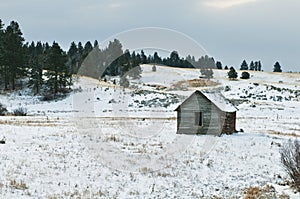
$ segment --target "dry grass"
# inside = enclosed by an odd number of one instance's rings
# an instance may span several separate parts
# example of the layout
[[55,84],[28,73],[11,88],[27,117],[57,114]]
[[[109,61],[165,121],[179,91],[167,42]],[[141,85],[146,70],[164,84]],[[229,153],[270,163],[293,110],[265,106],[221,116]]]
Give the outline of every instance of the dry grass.
[[100,190],[94,193],[91,192],[87,189],[82,190],[84,191],[73,190],[75,191],[64,192],[60,194],[56,194],[48,196],[48,199],[52,199],[67,198],[74,198],[78,199],[89,198],[99,198],[105,196],[105,194]]
[[154,171],[150,168],[146,167],[143,167],[139,169],[140,172],[144,174],[146,173],[150,173]]
[[244,199],[254,199],[258,198],[261,194],[261,189],[258,187],[251,187],[246,190],[246,195]]
[[115,142],[119,142],[122,140],[115,135],[111,135],[107,137],[106,136],[106,140],[105,138],[106,142],[110,141]]
[[10,181],[10,186],[16,189],[23,190],[28,189],[28,186],[22,181],[18,182],[14,179]]
[[272,130],[268,130],[268,134],[277,135],[283,136],[296,137],[294,138],[300,137],[300,135],[299,135],[295,133],[285,133],[277,131]]
[[174,84],[173,86],[176,87],[188,86],[191,87],[211,87],[219,85],[219,83],[206,79],[191,79],[193,80],[181,81],[180,81]]
[[58,118],[49,118],[31,117],[26,116],[21,118],[16,116],[17,117],[9,117],[5,116],[5,117],[0,118],[0,124],[6,125],[23,126],[57,126],[67,124],[66,121]]
[[205,79],[194,79],[192,80],[188,80],[189,86],[194,87],[207,87],[216,86],[220,84],[213,81]]
[[157,176],[164,177],[170,177],[171,175],[171,174],[164,172],[160,173],[162,172],[158,172],[157,175]]
[[245,195],[244,199],[266,199],[277,198],[276,196],[276,192],[274,187],[270,185],[268,185],[264,187],[251,187],[246,189],[245,191]]

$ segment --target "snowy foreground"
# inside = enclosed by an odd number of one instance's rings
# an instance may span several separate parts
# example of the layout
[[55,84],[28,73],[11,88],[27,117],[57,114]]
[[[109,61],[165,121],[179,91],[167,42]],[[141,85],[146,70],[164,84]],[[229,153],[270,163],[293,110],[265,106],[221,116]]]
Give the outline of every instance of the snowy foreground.
[[74,86],[75,92],[65,99],[55,102],[40,102],[37,97],[32,98],[20,93],[13,93],[8,96],[0,96],[1,103],[7,106],[8,111],[22,106],[28,109],[28,116],[22,117],[6,116],[0,117],[0,139],[5,136],[7,144],[0,144],[0,198],[246,198],[259,189],[254,197],[275,198],[300,198],[300,194],[295,192],[286,184],[289,180],[280,162],[279,149],[290,139],[295,139],[300,136],[300,74],[255,72],[250,72],[252,77],[248,80],[229,81],[226,77],[226,71],[215,70],[213,81],[218,82],[223,94],[234,102],[239,110],[237,114],[237,130],[244,130],[236,134],[217,137],[206,135],[197,136],[176,134],[176,114],[173,110],[191,93],[198,88],[183,84],[176,88],[177,83],[199,78],[199,71],[191,69],[180,69],[158,66],[156,72],[151,72],[151,65],[142,65],[143,72],[141,80],[130,82],[135,88],[124,90],[110,83],[95,80],[85,77],[80,77]]

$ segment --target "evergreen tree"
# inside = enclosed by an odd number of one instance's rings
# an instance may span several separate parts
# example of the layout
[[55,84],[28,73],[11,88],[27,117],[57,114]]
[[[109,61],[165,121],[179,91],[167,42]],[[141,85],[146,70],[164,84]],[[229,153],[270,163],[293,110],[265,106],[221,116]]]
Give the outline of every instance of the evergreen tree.
[[130,61],[131,65],[130,63],[130,69],[136,66],[137,64],[137,60],[135,51],[133,51],[130,57]]
[[46,83],[47,87],[54,95],[58,93],[60,89],[65,88],[69,83],[68,84],[69,77],[71,74],[69,73],[67,65],[66,66],[67,61],[67,57],[65,53],[60,47],[58,43],[54,42],[50,49],[48,53],[46,62],[47,66],[47,70],[46,74],[47,78]]
[[8,25],[3,35],[3,54],[2,61],[4,73],[3,72],[4,79],[5,89],[7,89],[9,84],[11,85],[11,89],[14,90],[15,86],[16,80],[25,76],[25,63],[26,61],[24,43],[23,45],[24,39],[22,33],[17,22],[12,21],[9,26]]
[[216,64],[217,69],[222,69],[222,63],[219,61],[217,61]]
[[258,71],[258,63],[259,62],[255,61],[254,68],[255,71]]
[[238,75],[234,68],[232,67],[230,67],[230,69],[228,73],[228,77],[231,79],[235,79],[239,76]]
[[180,60],[179,55],[177,51],[172,51],[170,55],[169,62],[168,60],[168,65],[173,66],[178,66],[180,61],[178,60]]
[[68,59],[68,60],[67,64],[69,68],[73,73],[77,73],[77,72],[79,68],[78,53],[78,49],[74,41],[71,44],[71,45],[67,53]]
[[200,69],[200,72],[203,77],[204,75],[204,77],[209,79],[213,77],[213,70],[210,68],[204,68],[204,67]]
[[250,74],[248,72],[244,71],[243,73],[242,71],[241,78],[242,79],[249,79],[250,78]]
[[135,54],[135,52],[132,53],[131,62],[131,67],[130,76],[134,79],[139,79],[141,76],[142,70],[140,66],[137,58]]
[[153,56],[154,62],[156,64],[161,64],[162,61],[157,52],[155,52]]
[[248,65],[246,61],[247,60],[243,60],[243,62],[242,62],[240,70],[248,70]]
[[213,58],[208,56],[209,55],[204,55],[206,56],[201,56],[203,57],[199,58],[197,63],[196,64],[195,62],[196,68],[216,68],[216,64]]
[[145,51],[141,50],[141,63],[143,64],[147,64],[147,57],[144,52]]
[[84,47],[83,52],[83,58],[84,60],[93,49],[93,47],[90,41],[87,41]]
[[195,61],[196,63],[195,58],[196,57],[192,56],[192,62],[191,62],[194,68],[195,65]]
[[3,30],[4,24],[2,22],[1,18],[0,21],[0,78],[1,76],[0,80],[0,84],[2,84],[5,82],[3,81],[5,77],[5,71],[4,54],[5,54],[4,49],[5,51],[4,46],[4,28]]
[[209,68],[214,69],[216,68],[216,64],[214,58],[212,57],[210,57],[208,62],[208,66]]
[[227,64],[224,68],[224,70],[228,70],[228,67]]
[[107,64],[106,73],[107,74],[113,76],[120,75],[122,70],[121,67],[120,60],[123,54],[122,45],[119,40],[115,39],[113,40],[115,41],[110,41],[107,49],[105,53],[105,63]]
[[157,69],[155,63],[152,67],[152,71],[155,72],[156,72]]
[[77,57],[78,60],[77,61],[79,64],[79,68],[82,63],[84,58],[83,59],[84,54],[84,50],[83,46],[81,42],[79,42],[77,46],[78,50],[78,54]]
[[[85,57],[80,67],[76,73],[80,75],[91,77],[97,79],[98,79],[104,76],[105,70],[104,64],[103,63],[104,61],[103,54],[98,47],[96,47]],[[70,52],[69,50],[69,54],[71,54]]]
[[97,40],[94,41],[94,46],[92,47],[96,48],[99,48],[99,45]]
[[50,49],[51,48],[49,44],[48,43],[48,42],[44,43],[43,44],[44,53],[47,53]]
[[252,61],[251,60],[250,67],[249,69],[253,71],[255,68],[254,62]]
[[184,61],[183,59],[183,67],[186,68],[194,68],[195,62],[194,57],[193,57],[190,55],[188,55],[185,59]]
[[205,58],[204,56],[201,56],[196,63],[196,68],[201,68],[205,67],[206,63]]
[[119,75],[123,75],[127,72],[132,68],[131,63],[131,55],[128,49],[126,49],[123,55],[119,58],[119,62],[121,66],[121,74]]
[[258,61],[258,71],[261,71],[262,70],[262,66],[261,61]]
[[276,62],[274,65],[273,73],[274,72],[282,72],[281,65],[280,66],[279,62]]
[[194,67],[192,63],[193,62],[189,62],[192,60],[188,61],[190,59],[181,59],[180,61],[181,63],[180,64],[181,66],[179,67],[188,68],[193,68]]
[[138,53],[137,52],[136,59],[137,62],[140,66],[141,62],[141,55]]
[[149,63],[153,62],[153,57],[150,55],[148,55],[147,62],[145,63],[149,64]]
[[129,86],[129,82],[125,75],[121,77],[120,82],[120,86],[125,87],[123,88],[128,88]]
[[193,64],[192,63],[192,59],[191,55],[189,55],[185,58],[184,62],[185,60],[184,66],[189,68],[191,67],[187,67]]
[[28,48],[28,55],[29,53],[28,64],[30,69],[29,72],[29,86],[32,86],[34,91],[34,94],[39,94],[43,84],[43,68],[44,60],[43,47],[41,42],[38,42],[36,46],[34,42],[32,42],[30,46]]
[[141,77],[142,70],[140,66],[138,65],[134,67],[130,70],[130,71],[129,75],[134,79],[140,79]]

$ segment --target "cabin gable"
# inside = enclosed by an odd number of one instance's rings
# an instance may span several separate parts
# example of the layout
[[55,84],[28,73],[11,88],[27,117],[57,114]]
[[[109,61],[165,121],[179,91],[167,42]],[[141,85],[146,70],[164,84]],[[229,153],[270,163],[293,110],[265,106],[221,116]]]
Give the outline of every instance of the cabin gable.
[[[224,112],[218,107],[202,93],[200,91],[196,91],[188,98],[176,109],[177,113],[177,133],[182,134],[209,134],[218,136],[222,133],[231,133],[235,131],[235,112],[231,113]],[[231,121],[234,120],[234,122]]]

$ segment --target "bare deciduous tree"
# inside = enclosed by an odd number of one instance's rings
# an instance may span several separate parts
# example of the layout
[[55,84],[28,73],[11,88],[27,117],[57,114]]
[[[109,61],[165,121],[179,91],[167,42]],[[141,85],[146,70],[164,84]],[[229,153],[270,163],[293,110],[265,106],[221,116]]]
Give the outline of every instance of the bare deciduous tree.
[[293,183],[293,186],[298,190],[296,191],[300,191],[300,142],[297,140],[294,141],[294,142],[290,140],[289,142],[284,145],[283,146],[280,151],[281,157],[281,161],[287,173],[290,177]]

